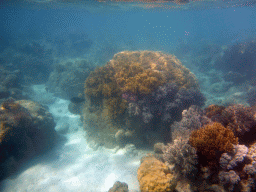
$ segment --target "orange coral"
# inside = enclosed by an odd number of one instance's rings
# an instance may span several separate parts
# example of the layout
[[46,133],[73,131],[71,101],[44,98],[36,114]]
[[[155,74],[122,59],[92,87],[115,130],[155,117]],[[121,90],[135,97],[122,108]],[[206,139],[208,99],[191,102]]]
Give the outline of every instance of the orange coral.
[[146,157],[141,164],[137,172],[138,176],[137,176],[139,181],[140,187],[141,192],[169,192],[174,191],[175,188],[177,183],[176,179],[169,169],[165,164],[153,157]]
[[218,151],[223,152],[227,152],[231,150],[232,150],[233,146],[232,144],[238,144],[238,138],[234,136],[234,134],[231,129],[226,128],[222,125],[216,122],[212,124],[208,124],[204,127],[194,131],[191,134],[189,141],[192,146],[196,148],[196,150],[209,159],[213,158],[216,156],[216,152]]

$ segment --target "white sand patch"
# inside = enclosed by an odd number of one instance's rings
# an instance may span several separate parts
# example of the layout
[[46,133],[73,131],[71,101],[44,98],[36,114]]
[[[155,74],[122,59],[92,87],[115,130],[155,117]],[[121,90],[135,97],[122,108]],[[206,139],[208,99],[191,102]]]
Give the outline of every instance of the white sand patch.
[[66,192],[70,191],[81,192],[106,192],[114,183],[116,181],[126,182],[129,186],[129,190],[139,191],[139,187],[137,179],[137,170],[139,166],[140,156],[128,157],[124,149],[118,150],[99,149],[98,151],[94,151],[88,147],[84,136],[84,132],[79,118],[75,118],[77,122],[73,122],[74,118],[74,115],[67,111],[68,101],[58,99],[54,104],[50,106],[50,111],[58,123],[64,118],[69,120],[70,123],[77,127],[78,131],[66,135],[67,141],[58,145],[57,147],[47,154],[39,158],[28,163],[21,173],[14,177],[11,177],[1,182],[1,191],[6,192],[14,191],[25,192],[31,191],[36,192]]

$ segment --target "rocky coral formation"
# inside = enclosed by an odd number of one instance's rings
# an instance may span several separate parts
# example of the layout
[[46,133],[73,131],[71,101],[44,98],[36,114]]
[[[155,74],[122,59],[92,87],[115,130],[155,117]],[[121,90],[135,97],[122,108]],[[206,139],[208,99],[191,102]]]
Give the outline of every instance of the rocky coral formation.
[[[255,128],[252,126],[254,121],[253,118],[255,113],[255,109],[251,107],[247,107],[240,105],[231,105],[226,107],[222,106],[212,105],[203,110],[196,106],[191,106],[189,109],[182,111],[182,120],[171,125],[172,135],[172,142],[164,146],[161,144],[155,145],[155,157],[164,162],[173,165],[173,171],[178,175],[180,179],[175,190],[179,191],[183,191],[185,186],[190,186],[185,190],[192,191],[242,191],[248,192],[256,189],[256,146],[254,137],[248,137],[246,129],[250,134]],[[247,138],[251,142],[244,142],[241,138]],[[237,129],[229,129],[231,125]],[[245,135],[237,133],[242,133],[242,129]],[[241,131],[236,133],[236,130]]]
[[184,139],[188,139],[192,131],[196,130],[211,122],[211,120],[205,116],[203,111],[200,107],[193,105],[188,109],[183,110],[182,115],[182,119],[179,121],[174,122],[171,126],[171,130],[172,140],[174,140],[178,137],[182,137]]
[[252,87],[254,88],[251,88],[248,92],[246,97],[247,101],[250,105],[251,106],[256,106],[256,87]]
[[1,158],[0,161],[1,173],[0,178],[8,174],[13,171],[12,167],[17,167],[19,163],[25,160],[43,152],[51,148],[56,140],[56,134],[54,130],[55,124],[52,116],[43,107],[38,104],[31,101],[19,100],[21,101],[8,100],[1,104],[0,113],[0,154]]
[[197,170],[196,164],[198,163],[196,151],[189,143],[188,145],[188,139],[184,139],[183,137],[178,137],[170,144],[169,144],[165,147],[164,156],[164,160],[170,164],[174,165],[174,169],[177,174],[181,177],[188,177],[188,176],[196,174]]
[[153,157],[148,156],[144,158],[138,170],[138,178],[141,192],[169,192],[174,191],[175,188],[177,184],[177,181],[171,170],[165,164]]
[[77,60],[72,60],[68,61],[56,63],[54,65],[54,69],[50,74],[48,81],[46,85],[48,91],[53,93],[57,96],[66,99],[71,99],[72,97],[83,96],[84,88],[84,82],[94,68],[91,63],[85,60],[75,59]]
[[233,191],[235,186],[237,186],[240,181],[240,177],[238,175],[234,170],[231,170],[227,172],[223,171],[220,171],[218,176],[219,176],[220,183],[224,185],[228,190],[229,191]]
[[[219,70],[220,68],[223,72],[228,74],[230,72],[235,73],[240,75],[238,76],[245,76],[244,80],[249,80],[255,76],[256,68],[256,43],[255,41],[251,41],[249,42],[243,42],[237,43],[232,46],[226,50],[225,51],[223,57],[220,57],[219,61],[217,61],[215,65],[218,69]],[[242,63],[243,65],[240,64]]]
[[48,79],[50,73],[53,68],[52,63],[53,65],[53,60],[52,53],[50,49],[46,49],[44,46],[37,42],[33,41],[34,42],[18,43],[7,48],[0,54],[0,58],[2,62],[6,69],[12,71],[19,70],[23,84],[40,84],[45,83]]
[[227,123],[227,128],[231,129],[235,134],[235,135],[239,137],[240,141],[240,143],[249,143],[254,140],[253,136],[256,132],[256,118],[255,116],[256,112],[252,107],[248,107],[241,105],[234,105],[227,107],[224,112],[223,115],[226,119]]
[[229,170],[234,169],[245,160],[246,157],[248,152],[248,148],[244,145],[234,145],[232,151],[228,153],[224,153],[221,155],[220,162],[220,167],[224,170]]
[[255,116],[256,112],[255,108],[251,107],[249,107],[239,104],[234,104],[236,105],[231,105],[227,107],[222,106],[212,105],[206,108],[205,111],[206,116],[210,118],[213,122],[217,122],[221,123],[224,127],[226,127],[230,129],[234,132],[235,136],[239,137],[239,142],[244,144],[252,142],[254,140],[253,136],[256,132],[256,120]]
[[[144,51],[125,51],[117,54],[105,66],[98,68],[90,74],[85,83],[85,94],[87,101],[83,110],[85,122],[91,125],[85,128],[91,140],[94,136],[99,141],[105,140],[105,138],[99,138],[104,135],[118,135],[119,141],[109,137],[107,141],[111,141],[123,144],[130,142],[135,143],[138,145],[144,144],[153,146],[157,141],[170,140],[168,135],[169,129],[167,126],[180,119],[182,111],[192,105],[204,105],[204,97],[199,91],[197,82],[193,74],[186,68],[181,63],[175,56],[165,54],[160,52]],[[130,132],[129,136],[125,136],[124,132]],[[89,127],[94,127],[91,131]],[[98,122],[102,122],[103,126]]]
[[[0,70],[0,101],[4,99],[6,99],[10,97],[17,99],[21,99],[23,98],[22,94],[21,85],[21,78],[20,71],[18,70],[12,71],[8,70],[2,66],[1,65]],[[0,64],[2,65],[2,63]]]
[[120,181],[116,181],[113,186],[114,187],[110,188],[108,192],[129,192],[128,187],[128,186],[125,182],[121,183]]

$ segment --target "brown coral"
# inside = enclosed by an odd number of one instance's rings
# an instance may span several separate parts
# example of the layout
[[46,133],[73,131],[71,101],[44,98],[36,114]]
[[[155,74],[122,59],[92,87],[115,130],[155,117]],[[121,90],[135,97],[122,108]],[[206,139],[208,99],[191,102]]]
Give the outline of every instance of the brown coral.
[[192,146],[195,147],[198,152],[209,159],[216,157],[216,152],[227,152],[232,150],[233,146],[232,144],[238,144],[238,138],[235,137],[233,131],[225,127],[219,123],[216,122],[212,124],[208,124],[204,127],[192,132],[189,141]]
[[[135,84],[137,87],[137,90],[143,89],[145,87],[152,90],[166,82],[171,83],[176,83],[180,88],[183,87],[185,88],[196,87],[198,86],[197,82],[194,76],[188,69],[184,67],[178,59],[173,55],[165,54],[161,52],[143,51],[133,51],[135,52],[127,51],[117,53],[109,63],[115,71],[115,77],[118,83],[123,90],[127,90],[129,86],[127,88],[126,85],[131,83],[131,79]],[[145,92],[148,93],[149,89]],[[154,85],[155,82],[158,85]]]
[[96,69],[95,71],[91,72],[85,83],[85,94],[91,97],[99,97],[103,96],[108,97],[115,95],[118,91],[116,90],[117,88],[116,84],[113,78],[113,69],[109,66],[104,66]]
[[211,106],[210,104],[207,108],[206,107],[204,111],[205,115],[213,121],[215,122],[219,122],[223,124],[224,120],[225,122],[223,115],[222,117],[222,113],[225,109],[225,107],[223,106],[221,106],[213,104]]
[[145,157],[143,161],[138,170],[138,176],[137,176],[139,181],[140,187],[141,192],[169,192],[174,191],[175,188],[177,183],[176,179],[170,170],[165,164],[153,157]]
[[255,110],[251,107],[247,107],[240,104],[235,104],[237,105],[232,105],[226,108],[222,113],[223,117],[226,119],[227,124],[226,126],[233,131],[235,135],[239,137],[239,138],[242,143],[247,143],[251,142],[255,140],[254,136],[256,132],[256,125]]
[[[153,120],[153,116],[151,112],[156,114],[158,112],[152,111],[144,107],[139,108],[138,102],[147,97],[149,98],[143,102],[150,102],[149,100],[150,94],[154,93],[160,86],[169,83],[181,90],[198,88],[198,85],[196,79],[192,73],[186,68],[182,64],[175,56],[166,54],[160,52],[146,51],[124,51],[114,55],[113,59],[108,62],[105,66],[97,68],[95,71],[90,74],[85,83],[85,95],[86,99],[83,109],[85,123],[93,124],[93,126],[98,128],[91,131],[92,135],[97,135],[97,140],[101,141],[105,140],[104,137],[107,138],[106,134],[101,134],[103,129],[105,133],[109,133],[108,141],[116,139],[112,136],[120,129],[137,129],[139,134],[143,134],[141,124]],[[159,112],[160,117],[163,114]],[[94,133],[98,131],[100,133]]]

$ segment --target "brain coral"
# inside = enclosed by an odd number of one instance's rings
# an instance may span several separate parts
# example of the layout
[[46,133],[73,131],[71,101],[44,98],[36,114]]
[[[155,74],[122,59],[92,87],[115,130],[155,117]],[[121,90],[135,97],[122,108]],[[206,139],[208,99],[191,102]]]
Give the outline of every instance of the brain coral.
[[165,164],[153,157],[145,157],[143,161],[138,170],[138,178],[141,192],[169,192],[174,191],[175,188],[177,183],[175,178],[168,167]]
[[231,144],[237,144],[239,139],[235,137],[233,132],[230,129],[226,128],[219,123],[216,122],[212,124],[208,124],[204,127],[194,131],[191,134],[189,141],[192,146],[196,148],[196,150],[209,159],[215,158],[216,156],[216,152],[218,151],[223,152],[227,152],[232,150],[233,149],[233,145]]

